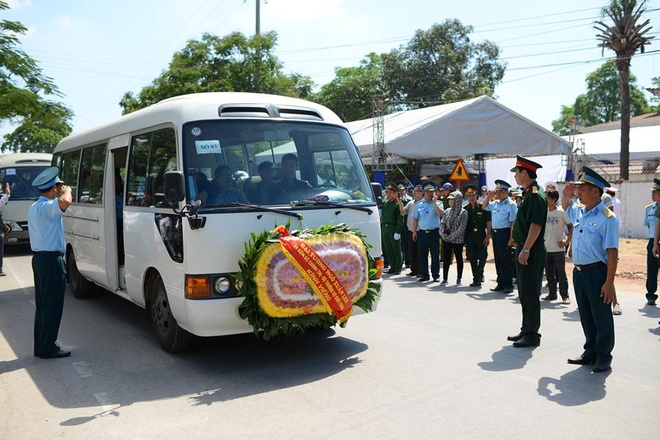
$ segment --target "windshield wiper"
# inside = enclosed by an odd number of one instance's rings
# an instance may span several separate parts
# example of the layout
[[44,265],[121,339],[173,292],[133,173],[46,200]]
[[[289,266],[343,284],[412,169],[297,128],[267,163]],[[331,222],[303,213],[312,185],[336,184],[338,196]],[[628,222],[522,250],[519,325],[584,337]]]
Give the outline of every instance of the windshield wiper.
[[202,208],[225,207],[248,207],[256,210],[260,210],[277,213],[297,218],[297,219],[302,221],[303,215],[294,211],[287,210],[274,208],[269,207],[261,205],[249,204],[237,202],[232,202],[228,203],[215,203],[206,205]]
[[296,201],[291,201],[291,206],[314,206],[318,205],[335,207],[340,208],[344,208],[356,210],[366,212],[371,215],[373,212],[370,208],[359,206],[338,203],[329,201],[328,197],[324,195],[314,197],[300,200]]

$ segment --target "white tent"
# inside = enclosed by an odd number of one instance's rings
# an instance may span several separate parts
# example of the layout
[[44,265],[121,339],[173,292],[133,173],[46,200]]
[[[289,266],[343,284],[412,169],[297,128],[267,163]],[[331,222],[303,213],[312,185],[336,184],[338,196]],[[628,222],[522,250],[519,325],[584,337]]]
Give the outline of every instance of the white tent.
[[[384,116],[384,133],[385,149],[391,154],[408,159],[440,159],[462,157],[480,154],[495,156],[514,156],[518,154],[526,156],[570,154],[570,146],[567,141],[511,110],[489,97],[483,96],[470,100],[420,109],[398,112]],[[369,165],[373,152],[373,119],[369,119],[347,123],[349,129],[359,149],[365,165]]]

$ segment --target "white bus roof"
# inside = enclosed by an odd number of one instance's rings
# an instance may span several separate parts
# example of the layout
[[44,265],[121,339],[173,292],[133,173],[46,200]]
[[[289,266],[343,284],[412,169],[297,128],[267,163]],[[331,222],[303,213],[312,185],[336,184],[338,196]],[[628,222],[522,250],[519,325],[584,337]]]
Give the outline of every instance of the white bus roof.
[[46,153],[13,153],[9,154],[0,155],[0,168],[9,167],[33,166],[38,164],[43,165],[49,165],[52,160],[52,154]]
[[340,118],[329,109],[316,103],[295,98],[267,94],[224,92],[213,92],[183,95],[171,98],[90,129],[73,134],[61,140],[55,149],[55,153],[94,144],[124,134],[171,122],[179,125],[188,121],[199,120],[211,120],[220,118],[220,107],[227,108],[227,112],[221,115],[225,118],[237,117],[268,118],[280,118],[288,120],[313,120],[333,124],[343,124]]

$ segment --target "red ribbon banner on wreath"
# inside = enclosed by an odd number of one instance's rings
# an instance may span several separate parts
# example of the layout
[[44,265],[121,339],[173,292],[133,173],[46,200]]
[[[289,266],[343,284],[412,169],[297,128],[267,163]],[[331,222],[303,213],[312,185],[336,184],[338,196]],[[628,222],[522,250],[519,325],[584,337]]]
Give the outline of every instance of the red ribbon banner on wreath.
[[285,256],[298,270],[321,301],[328,313],[333,313],[339,321],[346,321],[352,312],[352,302],[341,281],[335,273],[315,251],[304,240],[289,235],[289,231],[283,226],[276,228],[280,234],[280,246]]

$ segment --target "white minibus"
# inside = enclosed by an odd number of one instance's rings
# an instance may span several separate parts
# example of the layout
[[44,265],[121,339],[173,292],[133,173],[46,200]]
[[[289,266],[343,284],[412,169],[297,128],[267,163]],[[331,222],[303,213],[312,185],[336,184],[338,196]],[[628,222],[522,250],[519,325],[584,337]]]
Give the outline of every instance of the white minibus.
[[51,166],[52,155],[47,153],[13,153],[0,156],[0,180],[3,192],[8,184],[10,185],[11,196],[8,203],[2,209],[2,218],[12,229],[4,238],[5,244],[24,244],[29,243],[27,216],[28,209],[40,195],[39,191],[31,185],[34,178],[46,168]]
[[[371,310],[375,309],[380,296],[382,266],[379,215],[376,195],[381,195],[379,184],[370,184],[353,140],[338,116],[323,106],[294,98],[252,93],[201,93],[171,98],[103,125],[65,137],[54,150],[54,160],[62,179],[73,188],[73,203],[64,216],[67,267],[72,291],[76,297],[91,296],[97,285],[147,309],[159,343],[168,352],[184,351],[193,336],[215,336],[264,331],[263,322],[245,318],[245,295],[239,295],[246,284],[262,291],[273,286],[284,297],[273,299],[273,308],[293,306],[299,311],[320,310],[311,305],[312,290],[284,259],[271,268],[267,275],[252,276],[240,262],[260,250],[255,239],[283,225],[293,232],[349,228],[361,240],[368,265],[367,270],[335,248],[327,259],[347,266],[334,270],[340,279],[365,278],[359,288],[372,294]],[[285,318],[267,317],[269,324],[283,322],[284,334],[298,325]],[[363,311],[354,300],[352,310],[357,314]],[[259,313],[269,308],[258,306],[251,311]]]

